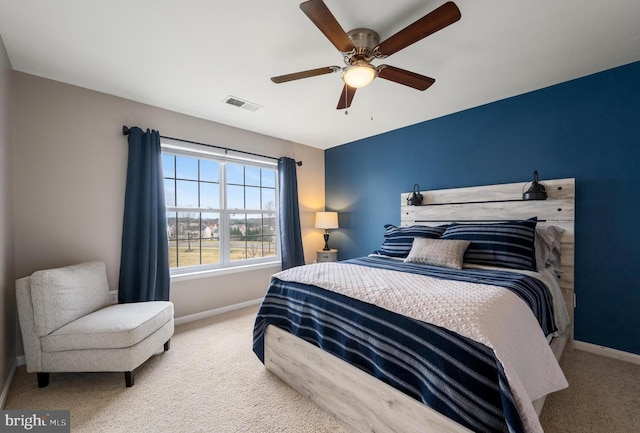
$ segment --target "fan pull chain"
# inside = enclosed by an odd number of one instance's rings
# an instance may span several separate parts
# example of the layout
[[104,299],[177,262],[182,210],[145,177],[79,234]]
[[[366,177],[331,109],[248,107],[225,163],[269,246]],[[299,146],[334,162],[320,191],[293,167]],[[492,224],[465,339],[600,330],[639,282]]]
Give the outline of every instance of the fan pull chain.
[[349,90],[347,85],[345,83],[345,93],[344,91],[345,97],[345,115],[348,115],[348,101],[348,92]]

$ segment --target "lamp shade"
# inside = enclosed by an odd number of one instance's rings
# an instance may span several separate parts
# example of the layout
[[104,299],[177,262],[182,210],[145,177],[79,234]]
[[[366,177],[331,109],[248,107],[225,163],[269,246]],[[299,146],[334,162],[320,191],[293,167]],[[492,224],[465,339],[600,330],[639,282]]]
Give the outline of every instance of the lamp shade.
[[338,223],[338,216],[337,212],[317,212],[315,220],[315,228],[325,229],[334,229],[339,228]]

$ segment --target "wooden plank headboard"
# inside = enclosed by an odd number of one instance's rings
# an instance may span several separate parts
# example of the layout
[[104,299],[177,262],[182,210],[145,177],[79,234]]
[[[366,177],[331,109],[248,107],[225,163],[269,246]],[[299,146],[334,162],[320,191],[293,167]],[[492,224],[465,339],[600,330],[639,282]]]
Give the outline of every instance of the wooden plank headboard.
[[575,217],[575,178],[540,181],[545,186],[548,196],[547,200],[522,200],[523,189],[530,183],[526,182],[428,191],[420,191],[424,198],[421,206],[407,206],[407,198],[411,192],[401,194],[401,225],[406,226],[417,224],[428,225],[436,225],[454,222],[492,222],[530,218],[534,216],[538,217],[538,225],[555,225],[564,229],[561,245],[561,264],[562,274],[559,281],[571,320],[569,342],[573,341],[574,272]]

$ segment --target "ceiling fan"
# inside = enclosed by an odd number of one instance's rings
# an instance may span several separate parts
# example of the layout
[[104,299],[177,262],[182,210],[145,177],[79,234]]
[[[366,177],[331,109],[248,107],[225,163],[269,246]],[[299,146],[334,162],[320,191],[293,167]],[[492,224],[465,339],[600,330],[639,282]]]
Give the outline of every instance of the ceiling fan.
[[375,31],[365,28],[359,28],[345,32],[326,5],[322,0],[309,0],[300,4],[300,8],[307,16],[342,54],[346,67],[330,66],[273,77],[272,81],[277,84],[341,71],[344,86],[336,109],[344,109],[350,107],[357,88],[364,87],[377,77],[391,81],[423,91],[434,83],[435,79],[389,65],[374,66],[370,63],[374,59],[383,59],[424,38],[452,24],[461,18],[461,13],[455,3],[449,1],[388,38],[382,42]]

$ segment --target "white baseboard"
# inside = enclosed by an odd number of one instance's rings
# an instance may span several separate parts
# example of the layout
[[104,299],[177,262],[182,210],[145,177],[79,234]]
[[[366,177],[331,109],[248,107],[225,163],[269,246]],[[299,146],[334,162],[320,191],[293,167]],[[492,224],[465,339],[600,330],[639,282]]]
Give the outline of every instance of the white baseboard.
[[576,340],[574,343],[574,348],[599,355],[624,361],[640,365],[640,355],[614,349],[603,346],[593,344]]
[[15,360],[12,364],[1,394],[0,395],[0,409],[4,409],[9,390],[15,376],[16,370],[16,364]]
[[178,325],[222,314],[228,312],[252,306],[257,305],[261,302],[263,298],[261,298],[252,300],[240,303],[218,308],[190,315],[180,317],[175,319],[175,324]]

